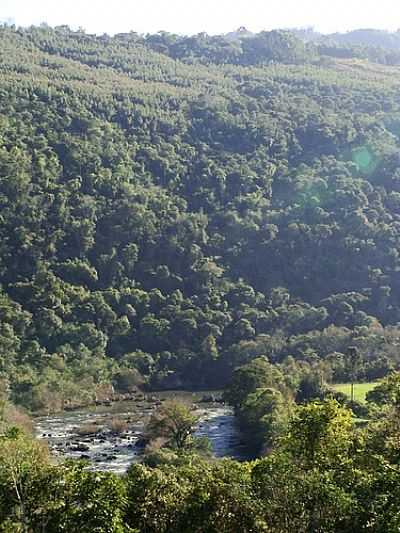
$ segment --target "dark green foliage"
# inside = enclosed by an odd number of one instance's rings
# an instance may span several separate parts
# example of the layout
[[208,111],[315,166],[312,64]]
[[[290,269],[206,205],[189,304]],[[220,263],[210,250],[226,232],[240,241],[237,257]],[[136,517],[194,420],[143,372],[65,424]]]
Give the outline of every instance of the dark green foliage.
[[145,37],[134,34],[96,37],[64,27],[19,29],[0,27],[0,374],[10,384],[10,397],[34,409],[60,409],[68,403],[90,403],[107,383],[123,394],[142,384],[155,388],[220,387],[228,383],[235,368],[263,355],[282,368],[295,391],[304,373],[319,370],[327,380],[348,380],[347,347],[356,346],[360,357],[356,379],[378,379],[398,365],[400,237],[399,163],[400,129],[399,77],[394,69],[352,59],[330,59],[287,32],[267,32],[239,41],[203,35],[185,38],[163,33]]
[[[309,44],[307,36],[278,31],[222,37],[129,34],[98,37],[61,28],[0,29],[0,431],[0,531],[221,533],[353,532],[394,533],[399,530],[399,375],[393,374],[369,394],[371,422],[356,428],[348,411],[327,397],[325,382],[378,379],[399,366],[400,318],[400,170],[400,80],[394,64],[399,62],[395,52],[331,42]],[[8,397],[34,409],[53,410],[147,387],[222,387],[230,382],[225,397],[235,408],[247,440],[267,456],[252,463],[200,459],[197,446],[187,446],[195,421],[190,412],[178,412],[184,429],[174,433],[164,419],[154,427],[173,449],[149,456],[146,465],[133,465],[125,477],[89,471],[86,464],[51,465],[44,449],[21,432],[8,426],[27,420],[9,404]]]
[[297,403],[307,402],[312,400],[323,399],[328,392],[326,385],[324,382],[322,374],[318,372],[311,372],[304,375],[301,380],[295,398]]
[[367,402],[372,402],[376,404],[381,406],[386,405],[395,405],[400,406],[400,372],[395,372],[390,374],[378,385],[372,390],[367,393],[366,398]]
[[229,387],[224,396],[225,400],[236,408],[240,408],[247,399],[249,395],[259,389],[263,389],[269,387],[282,390],[285,387],[283,375],[277,367],[268,362],[266,358],[260,357],[253,360],[249,363],[240,367],[235,370]]

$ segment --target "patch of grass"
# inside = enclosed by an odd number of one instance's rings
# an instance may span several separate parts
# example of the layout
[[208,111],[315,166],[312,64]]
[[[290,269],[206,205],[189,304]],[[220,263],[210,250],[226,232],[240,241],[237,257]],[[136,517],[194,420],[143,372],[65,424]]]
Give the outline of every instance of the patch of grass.
[[101,432],[102,430],[103,429],[96,424],[92,423],[87,423],[77,428],[76,431],[77,435],[82,436],[87,436],[94,435]]
[[[354,400],[361,403],[365,403],[366,394],[371,390],[377,386],[380,382],[373,382],[369,383],[354,383]],[[337,391],[346,394],[350,399],[351,393],[351,383],[343,383],[339,384],[335,384],[331,386]]]
[[120,418],[114,418],[109,424],[108,426],[110,430],[113,434],[119,435],[126,432],[128,429],[128,423],[124,420]]

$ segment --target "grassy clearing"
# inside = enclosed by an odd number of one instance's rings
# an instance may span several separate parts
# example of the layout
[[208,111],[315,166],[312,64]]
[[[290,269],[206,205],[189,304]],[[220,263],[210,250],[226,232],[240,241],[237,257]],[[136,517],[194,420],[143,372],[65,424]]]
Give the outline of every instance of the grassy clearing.
[[[354,383],[354,398],[357,402],[361,402],[361,403],[365,402],[365,398],[367,393],[379,384],[379,382],[374,382],[370,383]],[[335,390],[341,392],[345,394],[349,397],[351,396],[351,383],[343,383],[341,384],[334,384],[333,387]]]

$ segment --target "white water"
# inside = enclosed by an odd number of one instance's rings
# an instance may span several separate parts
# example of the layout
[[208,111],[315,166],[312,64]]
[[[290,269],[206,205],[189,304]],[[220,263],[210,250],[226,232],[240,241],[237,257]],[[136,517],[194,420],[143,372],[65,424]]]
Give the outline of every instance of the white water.
[[[125,472],[132,462],[140,460],[142,450],[136,446],[151,412],[159,403],[159,398],[165,398],[167,395],[156,395],[157,401],[140,403],[134,402],[121,402],[108,407],[99,407],[83,410],[36,418],[36,434],[39,439],[47,440],[50,450],[55,457],[60,459],[69,458],[85,458],[89,460],[93,469],[100,470],[105,470],[121,473]],[[226,457],[241,458],[240,444],[232,410],[224,405],[211,403],[197,404],[197,413],[200,418],[196,435],[209,437],[214,455],[218,457]],[[114,436],[106,429],[109,422],[115,417],[127,421],[129,429],[120,436]],[[79,436],[79,427],[95,424],[99,427],[100,435]],[[74,446],[87,446],[87,450],[73,450]],[[197,397],[192,397],[195,404]],[[186,400],[189,394],[184,394]],[[173,397],[183,396],[179,394]]]

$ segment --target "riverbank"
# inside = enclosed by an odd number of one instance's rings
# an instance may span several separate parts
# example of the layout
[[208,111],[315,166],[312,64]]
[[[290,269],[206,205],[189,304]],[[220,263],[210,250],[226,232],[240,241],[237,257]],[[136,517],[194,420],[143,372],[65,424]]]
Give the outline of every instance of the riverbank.
[[128,393],[114,393],[104,397],[84,402],[76,400],[63,401],[59,408],[45,409],[37,410],[31,413],[33,417],[47,416],[54,415],[65,412],[71,412],[103,406],[110,407],[115,404],[119,404],[125,402],[139,402],[152,401],[161,403],[161,397],[178,395],[187,398],[191,396],[196,399],[196,403],[219,403],[223,404],[222,395],[222,391],[213,391],[215,390],[206,391],[171,390],[138,390]]

